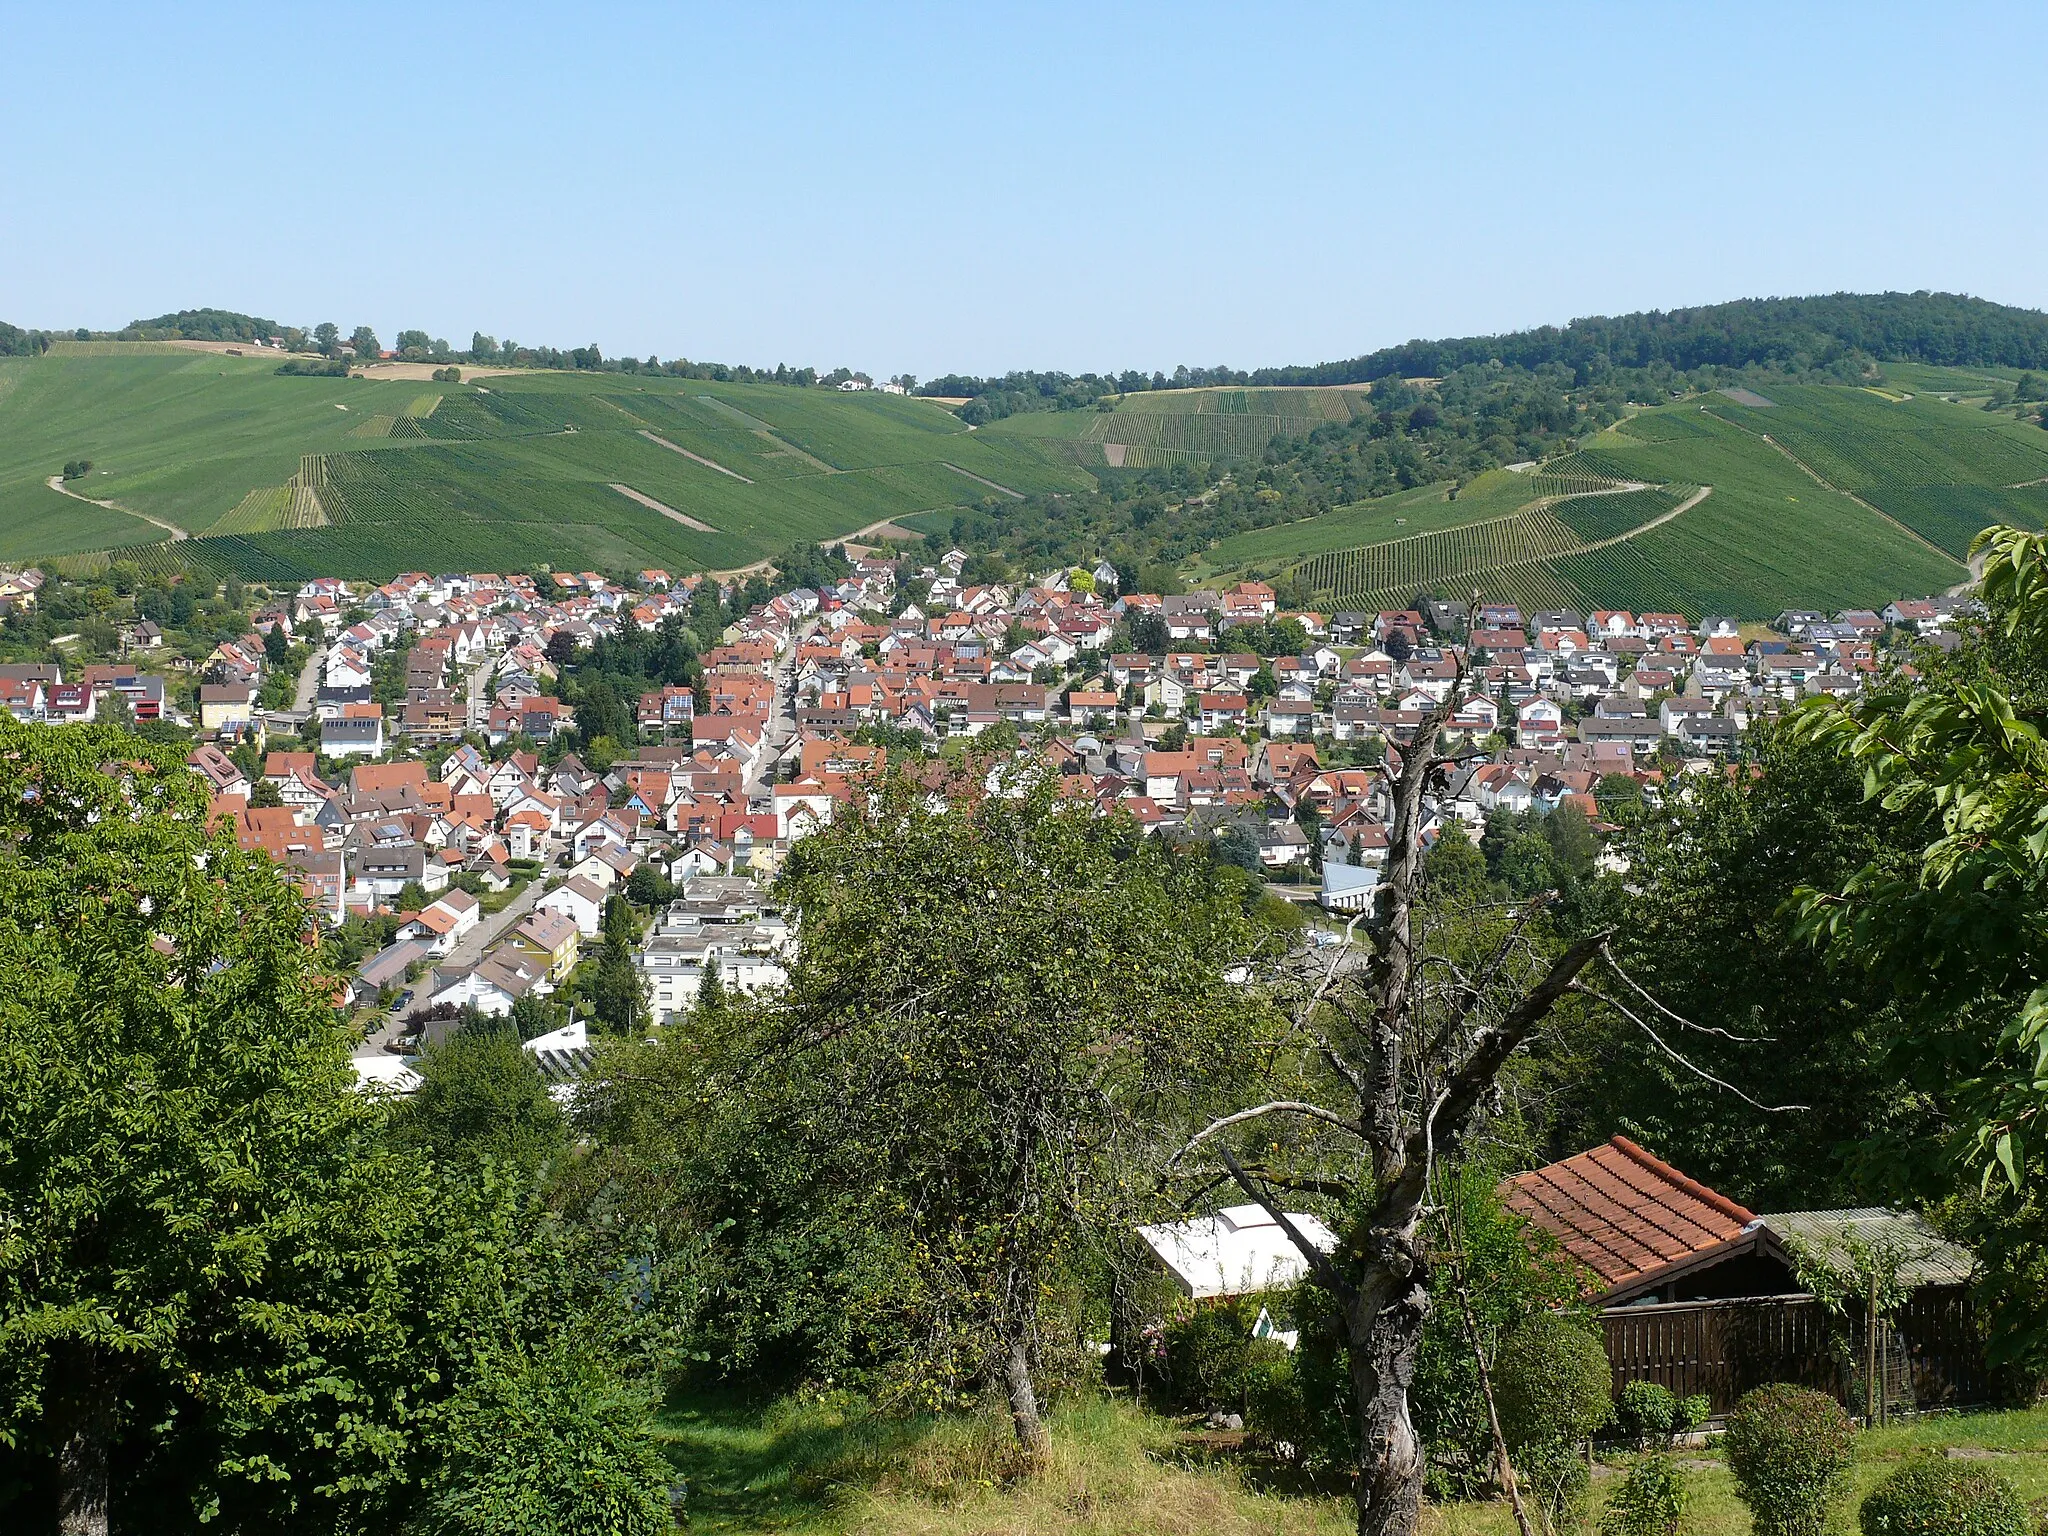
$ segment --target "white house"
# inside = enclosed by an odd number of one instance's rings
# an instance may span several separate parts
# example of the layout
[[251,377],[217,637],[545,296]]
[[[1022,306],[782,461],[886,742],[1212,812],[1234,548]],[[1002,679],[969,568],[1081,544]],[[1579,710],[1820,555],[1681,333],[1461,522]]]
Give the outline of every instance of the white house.
[[404,939],[419,939],[427,944],[429,951],[436,955],[445,955],[451,952],[460,939],[476,928],[481,919],[481,908],[476,896],[458,889],[450,891],[422,910],[399,930],[398,937]]
[[561,913],[575,923],[580,934],[587,937],[596,935],[600,930],[607,893],[586,879],[579,876],[571,878],[561,886],[543,895],[536,904],[537,909]]

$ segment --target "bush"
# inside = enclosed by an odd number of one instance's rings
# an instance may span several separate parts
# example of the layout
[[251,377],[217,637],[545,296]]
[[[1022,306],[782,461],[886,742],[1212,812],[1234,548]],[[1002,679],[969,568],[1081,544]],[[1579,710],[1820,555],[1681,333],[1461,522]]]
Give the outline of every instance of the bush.
[[2027,1508],[2011,1481],[1986,1468],[1929,1458],[1912,1462],[1887,1475],[1865,1496],[1858,1518],[1864,1536],[2029,1536],[2032,1522]]
[[1172,1405],[1185,1410],[1225,1409],[1245,1413],[1254,1398],[1269,1395],[1274,1377],[1287,1371],[1288,1353],[1277,1341],[1252,1337],[1261,1302],[1255,1297],[1240,1297],[1195,1305],[1188,1313],[1169,1321],[1164,1331],[1166,1389]]
[[623,1390],[602,1370],[584,1361],[562,1356],[531,1362],[505,1362],[466,1388],[451,1404],[441,1428],[441,1457],[422,1525],[437,1536],[533,1536],[562,1532],[605,1532],[609,1536],[659,1536],[674,1529],[673,1472],[650,1433],[645,1404]]
[[1634,1381],[1625,1385],[1619,1400],[1617,1417],[1624,1432],[1634,1437],[1667,1436],[1676,1428],[1678,1403],[1673,1394],[1660,1384],[1646,1381]]
[[1581,1320],[1554,1313],[1539,1313],[1524,1319],[1502,1337],[1493,1369],[1496,1403],[1515,1470],[1543,1506],[1553,1529],[1570,1522],[1583,1508],[1589,1473],[1578,1445],[1612,1418],[1609,1368],[1603,1345]]
[[1493,1370],[1495,1394],[1503,1431],[1511,1450],[1557,1439],[1574,1445],[1605,1425],[1612,1415],[1609,1368],[1602,1342],[1580,1321],[1547,1312],[1524,1319],[1503,1336]]
[[1741,1498],[1751,1511],[1756,1536],[1821,1536],[1832,1508],[1844,1494],[1853,1457],[1854,1426],[1840,1404],[1826,1394],[1786,1384],[1772,1384],[1747,1393],[1730,1416],[1724,1444]]
[[1676,1536],[1688,1499],[1682,1475],[1670,1457],[1660,1454],[1644,1456],[1631,1468],[1625,1481],[1610,1499],[1599,1520],[1600,1536]]
[[1672,1429],[1677,1433],[1696,1429],[1707,1422],[1712,1413],[1711,1399],[1706,1394],[1691,1394],[1677,1402]]

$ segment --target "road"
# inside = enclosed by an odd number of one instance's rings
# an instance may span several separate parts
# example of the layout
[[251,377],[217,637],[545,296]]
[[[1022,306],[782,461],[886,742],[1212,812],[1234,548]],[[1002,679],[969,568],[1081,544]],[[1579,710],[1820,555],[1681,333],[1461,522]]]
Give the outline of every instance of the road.
[[468,692],[467,719],[471,728],[482,728],[487,723],[489,710],[488,682],[495,669],[495,660],[487,653],[468,674],[467,688]]
[[791,703],[797,675],[797,653],[803,642],[816,630],[815,622],[806,622],[798,632],[777,668],[768,723],[756,769],[746,780],[745,787],[750,806],[756,796],[766,795],[768,787],[763,772],[777,760],[796,730],[796,723]]
[[[486,949],[525,917],[545,891],[546,879],[536,875],[501,912],[487,916],[446,955],[435,960],[434,968],[457,969],[473,965],[481,959]],[[421,981],[416,983],[413,1003],[401,1013],[385,1013],[375,1029],[352,1053],[360,1060],[387,1055],[386,1046],[398,1037],[402,1019],[414,1008],[424,1006],[424,1000],[417,995],[418,988],[425,983],[427,973],[423,973]]]
[[310,712],[318,685],[326,653],[326,649],[316,647],[303,668],[298,679],[293,709],[303,716]]

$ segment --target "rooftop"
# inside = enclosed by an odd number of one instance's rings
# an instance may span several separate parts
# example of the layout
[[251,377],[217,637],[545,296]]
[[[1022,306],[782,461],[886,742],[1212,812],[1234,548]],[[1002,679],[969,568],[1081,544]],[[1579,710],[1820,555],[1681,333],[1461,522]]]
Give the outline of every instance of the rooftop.
[[1608,1292],[1731,1249],[1755,1233],[1758,1218],[1741,1206],[1658,1159],[1624,1136],[1615,1136],[1606,1144],[1564,1160],[1511,1178],[1504,1189],[1507,1207],[1555,1237],[1567,1253],[1594,1273]]

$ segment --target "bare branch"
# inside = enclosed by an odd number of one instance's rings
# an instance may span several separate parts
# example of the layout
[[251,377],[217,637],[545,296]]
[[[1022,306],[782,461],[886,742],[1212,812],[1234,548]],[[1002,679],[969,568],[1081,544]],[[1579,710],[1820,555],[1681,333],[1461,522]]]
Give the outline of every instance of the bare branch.
[[1734,1095],[1758,1110],[1772,1114],[1807,1111],[1811,1106],[1800,1104],[1771,1106],[1762,1103],[1740,1089],[1706,1071],[1677,1052],[1646,1022],[1617,1001],[1588,986],[1576,983],[1571,990],[1612,1008],[1639,1028],[1670,1059],[1703,1080]]
[[1242,1189],[1271,1216],[1322,1283],[1348,1306],[1356,1302],[1357,1290],[1342,1274],[1324,1251],[1306,1237],[1285,1211],[1270,1196],[1262,1184],[1258,1183],[1239,1165],[1226,1144],[1219,1144],[1219,1154],[1226,1167]]
[[1603,944],[1601,954],[1609,967],[1640,997],[1659,1013],[1681,1026],[1699,1033],[1721,1037],[1735,1043],[1775,1043],[1775,1037],[1768,1036],[1754,1037],[1740,1036],[1718,1027],[1699,1025],[1680,1016],[1655,997],[1626,972],[1612,953],[1610,947]]
[[1232,1126],[1271,1114],[1288,1113],[1302,1115],[1337,1127],[1353,1135],[1359,1134],[1357,1128],[1333,1112],[1314,1104],[1302,1101],[1274,1101],[1217,1119],[1195,1135],[1169,1161],[1168,1167],[1175,1166],[1190,1152],[1207,1139]]

